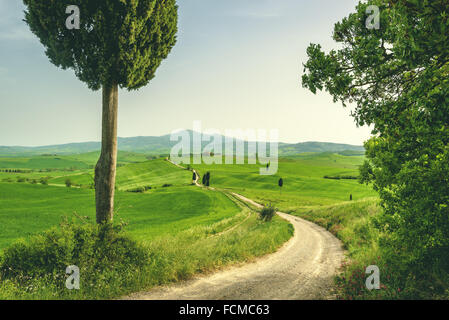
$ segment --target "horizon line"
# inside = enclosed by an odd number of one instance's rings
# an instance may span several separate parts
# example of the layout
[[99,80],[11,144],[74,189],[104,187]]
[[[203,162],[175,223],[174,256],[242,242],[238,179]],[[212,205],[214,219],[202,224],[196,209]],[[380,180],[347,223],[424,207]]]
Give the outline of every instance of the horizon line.
[[[32,146],[28,145],[0,145],[0,148],[39,148],[59,146],[74,144],[101,143],[101,141],[97,141],[89,140],[91,141],[75,142],[71,142],[51,144],[37,145]],[[347,145],[351,146],[364,147],[363,144],[357,145],[359,144],[354,144],[342,142],[319,141],[315,140],[310,140],[306,141],[302,141],[291,143],[279,141],[276,143],[283,144],[292,145],[310,143],[321,143],[340,144]],[[162,134],[164,135],[154,136],[150,135],[146,136],[141,135],[135,136],[122,137],[118,136],[117,139],[121,139],[144,138],[161,138],[166,136],[170,136],[172,134]],[[252,141],[244,140],[244,142],[262,142],[271,143],[268,141]],[[241,140],[236,137],[228,137],[237,140]],[[189,129],[185,131],[194,132],[193,130]],[[223,137],[227,137],[224,134],[219,134]],[[175,132],[182,131],[179,130]]]

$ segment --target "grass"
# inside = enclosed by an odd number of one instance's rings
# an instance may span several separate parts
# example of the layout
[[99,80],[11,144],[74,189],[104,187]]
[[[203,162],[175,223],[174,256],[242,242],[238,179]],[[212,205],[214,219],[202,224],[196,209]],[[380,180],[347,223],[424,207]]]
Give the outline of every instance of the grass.
[[[13,169],[33,169],[37,170],[42,169],[64,169],[72,168],[83,169],[94,166],[97,162],[99,158],[100,152],[90,152],[86,153],[69,155],[43,155],[27,157],[14,156],[6,157],[0,157],[0,168]],[[145,154],[129,152],[118,151],[118,164],[124,164],[142,162],[155,158]]]
[[[363,299],[398,299],[397,290],[386,290],[389,286],[394,287],[390,282],[392,276],[390,271],[383,261],[382,256],[384,251],[379,246],[379,238],[381,234],[379,230],[372,225],[371,219],[377,216],[380,212],[379,200],[375,198],[343,203],[327,206],[319,206],[300,208],[293,213],[295,215],[313,222],[323,227],[329,231],[342,241],[344,247],[347,251],[347,261],[343,263],[340,270],[341,274],[336,277],[336,288],[335,292],[338,299],[348,300]],[[381,286],[382,290],[375,290],[371,291],[366,288],[365,281],[367,277],[365,270],[369,265],[375,265],[379,267],[381,271]]]
[[[116,199],[116,220],[122,219],[129,222],[129,231],[132,236],[141,240],[150,240],[160,234],[170,234],[179,232],[193,226],[210,224],[230,217],[238,213],[239,209],[234,203],[221,193],[208,191],[193,187],[166,188],[143,194],[136,194],[124,192],[117,192]],[[93,190],[24,184],[12,184],[0,183],[0,248],[4,248],[12,243],[17,239],[45,230],[59,223],[62,217],[66,216],[70,218],[78,216],[86,217],[90,221],[95,221],[95,207]]]
[[[136,163],[132,163],[118,168],[117,171],[116,183],[118,190],[131,190],[140,187],[150,186],[153,188],[159,188],[166,184],[177,186],[183,186],[191,184],[191,172],[187,171],[183,171],[175,168],[169,163],[161,159],[160,159]],[[89,171],[75,172],[59,176],[49,179],[49,184],[60,185],[64,185],[65,179],[70,179],[75,185],[90,186],[94,181],[94,170],[87,170]]]
[[[111,298],[149,288],[161,284],[186,279],[197,273],[208,272],[239,262],[247,262],[257,257],[274,251],[292,236],[292,227],[285,221],[276,217],[269,223],[261,222],[257,214],[225,193],[200,188],[190,185],[192,173],[178,168],[160,159],[130,164],[118,167],[115,221],[127,221],[127,236],[144,248],[149,257],[150,266],[124,265],[117,261],[117,267],[122,271],[114,276],[98,271],[99,280],[91,277],[87,280],[96,285],[73,292],[64,289],[65,270],[55,270],[50,274],[40,277],[25,275],[0,282],[0,299],[96,299]],[[66,218],[87,225],[94,224],[95,216],[94,190],[83,188],[67,188],[59,186],[68,178],[75,184],[88,183],[92,169],[85,169],[48,171],[50,185],[15,182],[19,176],[37,179],[42,172],[16,173],[3,173],[14,177],[13,182],[0,182],[0,257],[14,246],[29,243],[32,252],[33,244],[44,238],[35,235],[53,228]],[[147,185],[155,187],[142,194],[120,191]],[[82,155],[75,161],[85,161],[92,155]],[[93,258],[92,263],[104,263]],[[173,185],[163,189],[162,184]]]
[[[24,292],[14,283],[3,284],[0,294],[7,298],[50,298],[55,297],[67,299],[86,298],[107,298],[182,279],[186,279],[199,272],[208,272],[232,263],[250,261],[255,257],[275,250],[293,234],[290,225],[276,216],[270,224],[262,222],[256,213],[250,213],[248,207],[242,207],[223,193],[190,186],[192,173],[178,168],[161,159],[149,161],[137,155],[127,155],[129,161],[118,168],[117,177],[116,220],[124,219],[129,222],[128,231],[130,238],[144,245],[150,254],[152,266],[128,284],[118,287],[118,282],[105,283],[101,290],[70,293],[53,289],[29,292]],[[304,154],[280,159],[278,173],[273,176],[263,176],[259,174],[260,165],[192,165],[201,175],[207,171],[211,172],[211,186],[223,190],[231,190],[265,204],[270,203],[283,211],[303,217],[325,227],[341,239],[347,249],[353,266],[370,262],[378,254],[377,239],[378,235],[368,222],[379,210],[375,192],[353,180],[329,180],[325,176],[354,176],[363,160],[361,155],[324,154]],[[87,168],[54,171],[48,172],[50,186],[34,185],[27,183],[0,183],[0,248],[8,246],[20,237],[27,237],[57,224],[62,216],[75,217],[74,213],[90,223],[94,220],[94,199],[93,190],[81,188],[64,188],[51,185],[63,185],[67,177],[76,185],[90,185],[93,174],[91,167],[97,157],[95,153],[71,156],[70,160],[85,163]],[[143,186],[153,186],[151,190],[141,194],[135,194],[124,191]],[[344,299],[357,295],[344,291],[351,286],[346,282],[342,282],[340,294]],[[14,177],[30,175],[39,176],[40,172],[5,174]],[[277,181],[282,177],[285,186],[280,191]],[[168,188],[162,188],[165,183],[173,186]],[[348,201],[351,193],[354,201]],[[343,271],[349,274],[351,269]]]
[[55,156],[35,156],[37,157],[25,158],[0,158],[0,168],[8,169],[12,168],[19,169],[29,169],[38,170],[43,168],[60,169],[76,168],[77,169],[85,169],[89,168],[89,164],[85,163],[85,162],[65,157]]
[[[429,299],[440,299],[447,300],[449,296],[448,275],[440,270],[428,270],[418,275],[411,269],[405,257],[392,251],[388,246],[384,246],[381,238],[389,235],[376,227],[373,221],[382,212],[377,198],[326,206],[318,206],[298,209],[294,214],[320,225],[328,230],[341,240],[347,252],[347,261],[341,266],[340,273],[336,278],[336,294],[339,299],[348,300],[368,300]],[[376,265],[380,271],[380,290],[367,290],[365,282],[367,278],[366,267]]]
[[160,187],[165,184],[178,185],[186,185],[191,184],[192,174],[190,171],[173,168],[173,165],[161,159],[137,164],[132,164],[119,168],[117,174],[117,183],[120,191],[148,185],[148,181],[152,187]]
[[[328,230],[337,237],[342,240],[345,248],[349,251],[349,255],[351,259],[358,260],[367,256],[367,248],[373,248],[374,253],[377,245],[378,233],[370,224],[370,219],[380,213],[379,200],[375,198],[369,198],[364,200],[343,203],[327,206],[319,206],[303,208],[298,209],[294,214],[295,215],[313,222],[323,227]],[[377,254],[375,252],[371,258]]]
[[[223,232],[220,236],[214,236],[220,231],[226,230],[229,221],[225,220],[206,226],[197,226],[172,235],[161,236],[145,244],[144,248],[149,255],[149,265],[118,274],[113,277],[98,270],[94,279],[89,278],[95,285],[82,285],[80,290],[69,291],[63,287],[65,277],[63,269],[53,277],[42,279],[34,279],[23,284],[17,278],[0,283],[0,299],[104,299],[118,297],[142,290],[147,290],[155,286],[187,279],[198,273],[205,273],[222,268],[235,263],[252,261],[254,258],[274,251],[292,236],[293,230],[287,222],[277,217],[270,223],[264,223],[253,213],[233,230]],[[250,212],[241,212],[239,219],[245,216]]]
[[[117,159],[119,164],[125,164],[143,162],[149,160],[151,157],[145,154],[121,151],[118,151]],[[100,156],[100,152],[90,152],[88,153],[84,153],[75,155],[67,156],[66,157],[89,164],[89,165],[94,166],[97,162]]]
[[[358,165],[362,164],[363,158],[358,156],[346,156],[325,153],[313,155],[309,154],[288,158],[280,158],[277,174],[272,176],[263,176],[259,174],[260,165],[192,165],[201,174],[211,171],[211,186],[228,189],[242,194],[261,203],[273,203],[281,210],[288,213],[305,206],[328,205],[344,202],[349,200],[351,193],[355,201],[377,196],[371,187],[359,184],[357,180],[335,180],[325,179],[324,176],[357,175]],[[284,183],[281,191],[277,183],[282,176]]]
[[[428,289],[417,291],[415,280],[406,280],[400,270],[385,262],[389,261],[398,267],[402,262],[380,245],[381,231],[372,224],[372,219],[381,213],[379,199],[370,186],[360,185],[356,180],[336,180],[324,179],[324,176],[358,176],[357,167],[363,162],[363,157],[331,154],[304,154],[280,160],[278,173],[274,176],[262,176],[258,175],[259,165],[194,166],[201,173],[211,171],[211,186],[228,189],[242,194],[261,203],[274,205],[283,211],[311,221],[327,229],[342,241],[344,247],[347,251],[347,260],[341,267],[340,273],[336,278],[335,292],[337,297],[344,300],[365,299],[404,299],[422,296],[436,298],[428,293]],[[367,290],[365,283],[367,276],[364,270],[371,265],[377,265],[381,271],[381,290]],[[285,182],[281,192],[276,184],[281,176]],[[348,201],[351,194],[354,201]]]
[[[99,152],[92,152],[88,153],[66,156],[51,155],[30,157],[25,158],[21,157],[12,157],[0,158],[0,181],[7,182],[15,182],[19,179],[23,179],[29,183],[35,181],[39,182],[40,179],[47,179],[49,184],[63,186],[65,185],[65,181],[68,177],[75,185],[89,188],[93,184],[94,168],[99,156]],[[120,175],[120,169],[130,164],[137,163],[136,171],[140,164],[153,158],[144,154],[118,151],[118,171]],[[23,172],[4,172],[11,170],[19,170]],[[123,170],[123,176],[125,176],[128,169]],[[147,170],[154,169],[147,165]],[[164,175],[164,172],[159,171],[158,174]]]

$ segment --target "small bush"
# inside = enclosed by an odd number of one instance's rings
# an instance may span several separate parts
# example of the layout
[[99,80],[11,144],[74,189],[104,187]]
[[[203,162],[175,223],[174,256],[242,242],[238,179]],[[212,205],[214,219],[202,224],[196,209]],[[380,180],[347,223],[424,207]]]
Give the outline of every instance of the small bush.
[[70,188],[70,186],[71,188],[73,184],[72,183],[70,179],[66,179],[65,182],[66,187]]
[[39,181],[40,184],[44,185],[48,185],[48,179],[43,177],[39,180]]
[[22,177],[18,177],[17,180],[18,183],[22,183],[26,181],[26,179]]
[[140,187],[136,188],[127,190],[128,192],[137,193],[144,193],[146,191],[145,187]]
[[165,184],[161,186],[165,188],[166,187],[170,187],[174,185],[171,184]]
[[[0,262],[0,283],[7,281],[14,284],[19,292],[25,292],[31,296],[46,296],[48,290],[53,295],[60,298],[81,298],[86,299],[116,296],[123,287],[128,288],[138,284],[140,280],[139,275],[148,271],[150,260],[149,253],[146,249],[123,233],[121,225],[106,224],[101,226],[88,224],[82,225],[64,222],[59,228],[55,227],[38,235],[31,237],[28,241],[22,240],[6,249]],[[69,290],[64,286],[67,276],[65,272],[67,267],[73,265],[80,268],[80,290]]]
[[267,222],[271,221],[276,213],[277,209],[271,204],[264,206],[261,210],[259,214],[260,219],[266,222]]

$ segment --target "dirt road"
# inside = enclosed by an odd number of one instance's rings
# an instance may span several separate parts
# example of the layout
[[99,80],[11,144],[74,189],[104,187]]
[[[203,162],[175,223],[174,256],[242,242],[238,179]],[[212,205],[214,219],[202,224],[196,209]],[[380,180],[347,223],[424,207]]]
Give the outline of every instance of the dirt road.
[[[238,267],[234,267],[206,276],[200,276],[192,280],[164,287],[156,288],[148,292],[134,294],[126,299],[153,300],[197,300],[201,299],[222,300],[254,300],[276,299],[288,300],[311,299],[332,299],[331,289],[333,284],[333,277],[344,256],[340,241],[324,229],[312,223],[296,217],[279,212],[278,215],[291,223],[295,230],[294,236],[277,252],[259,259],[255,262]],[[234,195],[247,202],[260,207],[260,205],[240,195]]]

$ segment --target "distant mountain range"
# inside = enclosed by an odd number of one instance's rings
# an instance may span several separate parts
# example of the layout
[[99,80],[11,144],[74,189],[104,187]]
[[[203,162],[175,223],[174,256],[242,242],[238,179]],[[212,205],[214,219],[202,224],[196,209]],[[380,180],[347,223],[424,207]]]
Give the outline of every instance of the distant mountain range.
[[[100,150],[101,146],[101,142],[86,142],[82,143],[74,143],[36,147],[6,146],[0,146],[0,156],[18,156],[55,154],[62,155],[77,154],[91,152]],[[118,146],[119,150],[124,151],[156,155],[165,154],[169,154],[171,149],[177,142],[170,141],[170,135],[164,135],[159,137],[151,137],[153,136],[142,137],[118,138]],[[357,154],[361,154],[365,151],[363,146],[322,142],[305,142],[295,144],[279,143],[279,155],[284,156],[312,152],[328,152],[339,153],[344,151]],[[209,142],[202,142],[203,149]],[[244,143],[246,148],[247,142]]]

